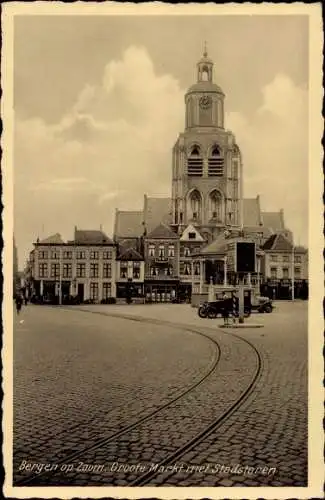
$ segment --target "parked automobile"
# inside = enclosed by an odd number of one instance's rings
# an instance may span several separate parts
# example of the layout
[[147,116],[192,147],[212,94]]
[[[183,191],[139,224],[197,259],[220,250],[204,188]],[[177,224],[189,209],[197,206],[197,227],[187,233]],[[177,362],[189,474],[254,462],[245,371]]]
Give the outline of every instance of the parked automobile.
[[[198,311],[198,315],[202,318],[206,318],[213,319],[223,315],[224,309],[227,309],[229,314],[238,316],[238,300],[237,305],[234,312],[233,301],[231,297],[230,299],[223,299],[212,302],[205,302],[199,306]],[[244,306],[244,316],[249,318],[251,311],[251,307],[247,302]]]
[[254,296],[251,297],[251,307],[254,312],[254,310],[260,313],[271,313],[273,310],[275,306],[273,304],[272,300],[268,297],[258,295]]

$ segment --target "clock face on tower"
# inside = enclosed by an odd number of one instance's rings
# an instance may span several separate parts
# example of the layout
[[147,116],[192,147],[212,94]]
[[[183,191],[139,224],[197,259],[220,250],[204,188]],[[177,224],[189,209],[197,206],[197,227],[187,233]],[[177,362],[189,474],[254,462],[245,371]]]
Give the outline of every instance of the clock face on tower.
[[210,96],[202,96],[199,101],[199,106],[200,104],[201,109],[206,109],[210,108],[212,104],[212,100]]

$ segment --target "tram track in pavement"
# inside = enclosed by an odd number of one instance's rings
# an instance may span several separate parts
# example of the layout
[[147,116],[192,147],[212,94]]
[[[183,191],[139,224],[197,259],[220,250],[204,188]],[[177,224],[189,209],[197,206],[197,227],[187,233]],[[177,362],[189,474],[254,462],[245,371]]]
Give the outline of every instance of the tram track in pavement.
[[[179,446],[177,446],[162,459],[154,462],[157,467],[152,471],[151,470],[127,482],[126,486],[140,486],[148,484],[159,475],[159,468],[163,467],[167,468],[183,457],[187,453],[204,440],[212,433],[216,431],[232,414],[239,410],[242,404],[248,399],[254,388],[262,370],[262,359],[256,347],[248,340],[228,330],[226,335],[245,343],[254,354],[256,359],[256,366],[246,385],[245,389],[241,391],[239,396],[216,418],[212,420],[187,441]],[[101,314],[107,316],[113,316],[133,321],[138,321],[153,324],[157,324],[176,327],[205,337],[216,345],[218,355],[210,369],[202,378],[178,396],[163,406],[158,408],[150,414],[104,439],[102,439],[95,445],[84,449],[78,452],[64,458],[63,463],[71,462],[90,453],[89,457],[97,455],[92,455],[97,449],[102,448],[115,440],[121,439],[129,433],[136,430],[156,417],[164,410],[166,410],[184,397],[189,395],[204,383],[217,369],[221,353],[221,349],[219,344],[214,338],[207,334],[186,326],[173,323],[166,321],[161,321],[140,317],[135,317],[125,316],[94,311],[87,311],[80,309],[81,311],[96,314]],[[34,486],[38,485],[42,485],[44,479],[50,475],[48,473],[30,476],[21,480],[16,483],[17,486],[30,485]],[[69,484],[81,484],[77,482],[74,483],[73,473],[67,483],[62,482],[62,485]],[[89,479],[89,484],[93,486],[91,475]],[[53,484],[54,477],[50,483]],[[120,457],[116,457],[117,462]],[[100,484],[108,484],[106,483],[100,482]],[[212,329],[207,327],[205,330]]]
[[[204,382],[217,367],[220,357],[220,347],[217,341],[204,333],[190,328],[175,326],[175,328],[190,332],[205,338],[205,339],[214,344],[214,353],[211,359],[205,374],[197,379],[197,380],[171,400],[145,415],[131,424],[123,427],[118,431],[111,434],[107,437],[99,439],[96,443],[91,446],[66,456],[56,462],[59,465],[75,460],[82,456],[87,452],[91,451],[110,442],[135,428],[140,424],[152,418],[161,411],[166,409],[198,387]],[[48,476],[50,473],[46,471],[40,473],[31,475],[27,477],[16,480],[14,485],[17,486],[33,485],[35,480]],[[91,425],[92,421],[88,420],[72,427],[65,431],[61,434],[72,431],[80,426]],[[131,318],[123,317],[123,319],[128,319],[131,321],[143,321],[136,318]],[[152,321],[148,321],[148,323],[154,324]],[[157,322],[156,324],[162,324],[162,322]],[[88,311],[80,310],[83,312],[90,312]],[[47,442],[50,443],[50,438]],[[146,410],[142,410],[142,413]]]

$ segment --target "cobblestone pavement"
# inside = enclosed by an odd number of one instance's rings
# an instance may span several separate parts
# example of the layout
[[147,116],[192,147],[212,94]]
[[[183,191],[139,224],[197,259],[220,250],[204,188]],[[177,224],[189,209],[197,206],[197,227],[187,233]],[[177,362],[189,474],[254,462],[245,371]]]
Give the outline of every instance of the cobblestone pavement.
[[[251,341],[262,355],[263,369],[254,391],[238,411],[232,415],[213,433],[189,452],[178,458],[173,471],[160,470],[150,484],[164,484],[186,486],[251,486],[255,485],[286,486],[306,486],[307,476],[307,303],[280,303],[272,315],[260,315],[247,321],[265,323],[264,329],[247,329],[233,332]],[[130,470],[131,466],[137,463],[145,467],[158,462],[195,434],[198,430],[235,400],[251,378],[256,360],[248,345],[231,335],[231,330],[222,331],[216,328],[220,320],[203,320],[197,317],[196,310],[187,306],[169,305],[147,306],[90,306],[83,309],[94,312],[149,317],[163,321],[167,318],[176,324],[187,324],[204,329],[220,343],[222,355],[214,377],[209,377],[203,387],[164,412],[159,412],[153,422],[148,420],[140,427],[117,440],[82,456],[83,463],[106,465],[104,470],[79,471],[68,474],[54,474],[59,484],[66,484],[77,479],[79,484],[125,484],[141,475],[141,470]],[[188,380],[194,359],[202,363],[196,371],[202,373],[212,356],[211,345],[193,334],[189,343],[190,333],[167,327],[142,323],[141,349],[148,349],[146,331],[152,329],[155,344],[164,342],[163,348],[168,350],[168,363],[170,353],[177,358],[183,367],[184,379]],[[68,315],[77,324],[86,322],[83,337],[89,335],[89,325],[98,325],[98,331],[107,338],[108,333],[102,331],[106,316],[66,311],[62,315],[62,324],[66,324]],[[176,379],[159,362],[160,378],[156,385],[161,384],[160,399],[169,385],[163,381],[169,377],[177,383]],[[143,388],[141,374],[129,371],[125,376],[125,384],[138,380],[141,397],[145,398],[148,385]],[[46,456],[43,444],[43,452],[38,450],[33,460],[55,462],[51,448]],[[184,345],[193,344],[197,351],[197,355],[186,352],[186,363],[184,359]],[[132,335],[126,335],[128,342],[138,326],[141,332],[141,323],[130,322]],[[123,383],[114,398],[117,412],[121,387],[126,390]],[[25,457],[19,455],[16,464],[32,455],[24,449]],[[114,359],[119,360],[115,356],[115,350],[120,344],[113,339]],[[117,381],[122,376],[111,368]],[[109,322],[121,321],[124,326],[123,320],[110,317]],[[143,373],[139,363],[136,359],[137,370]],[[125,470],[116,471],[117,463]],[[60,446],[52,440],[51,447]],[[17,337],[24,335],[17,330]],[[154,371],[153,362],[149,369]],[[158,351],[163,347],[156,345]],[[160,339],[163,331],[164,340]]]
[[175,328],[131,322],[121,319],[44,307],[28,306],[15,322],[14,331],[14,477],[16,481],[22,476],[26,476],[26,470],[18,471],[22,461],[37,463],[56,463],[67,455],[95,443],[99,439],[112,433],[148,414],[174,398],[206,373],[216,356],[216,346],[208,340],[193,333]]

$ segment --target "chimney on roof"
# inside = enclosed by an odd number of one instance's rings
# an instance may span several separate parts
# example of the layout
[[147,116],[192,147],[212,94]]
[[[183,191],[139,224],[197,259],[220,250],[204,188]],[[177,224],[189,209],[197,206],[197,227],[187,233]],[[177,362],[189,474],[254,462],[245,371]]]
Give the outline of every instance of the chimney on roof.
[[100,230],[102,233],[102,224],[100,224]]

